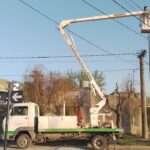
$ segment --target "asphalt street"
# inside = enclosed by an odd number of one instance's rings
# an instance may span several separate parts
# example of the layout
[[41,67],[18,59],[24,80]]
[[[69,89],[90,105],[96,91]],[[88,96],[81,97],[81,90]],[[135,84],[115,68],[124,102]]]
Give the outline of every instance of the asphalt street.
[[[82,141],[60,141],[58,142],[51,142],[44,144],[37,144],[39,145],[35,144],[31,145],[27,150],[92,150],[90,144],[89,146],[86,142]],[[112,150],[150,150],[150,146],[134,145],[131,146],[127,145],[123,146],[117,145],[111,145],[109,149]],[[8,143],[8,148],[6,149],[11,150],[18,150],[18,149],[14,143]],[[0,150],[3,150],[3,144],[4,143],[0,142]]]

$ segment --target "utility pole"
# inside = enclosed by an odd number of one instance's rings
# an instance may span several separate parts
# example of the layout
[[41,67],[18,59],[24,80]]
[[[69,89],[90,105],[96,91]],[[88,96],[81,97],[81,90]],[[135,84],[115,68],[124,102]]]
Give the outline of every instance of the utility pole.
[[146,100],[145,89],[144,74],[144,58],[146,54],[146,50],[142,50],[140,54],[138,55],[140,66],[140,83],[141,99],[141,109],[142,115],[141,113],[142,117],[142,137],[146,139],[148,139],[148,130],[147,119],[147,115]]
[[149,57],[149,79],[150,77],[150,33],[148,33],[148,45]]
[[132,92],[135,93],[135,75],[136,69],[133,69],[132,72]]
[[121,121],[122,117],[121,119],[122,115],[121,106],[121,97],[118,84],[116,82],[116,93],[118,96],[117,110],[117,126],[120,128],[122,128],[122,119]]
[[5,124],[4,137],[4,150],[7,150],[7,140],[8,126],[9,114],[11,99],[11,97],[13,85],[12,82],[9,82],[8,87],[8,95],[7,108],[6,117]]

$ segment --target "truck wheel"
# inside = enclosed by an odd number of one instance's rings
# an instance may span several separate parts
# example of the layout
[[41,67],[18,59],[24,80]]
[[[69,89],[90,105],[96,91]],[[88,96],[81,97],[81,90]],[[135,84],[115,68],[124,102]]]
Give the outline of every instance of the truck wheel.
[[18,148],[23,149],[24,149],[28,148],[31,144],[32,143],[31,139],[28,134],[23,133],[23,134],[18,135],[16,139],[16,143],[18,147]]
[[108,150],[108,146],[107,139],[104,137],[99,135],[95,135],[92,139],[91,143],[92,141],[92,145],[94,149],[95,150]]

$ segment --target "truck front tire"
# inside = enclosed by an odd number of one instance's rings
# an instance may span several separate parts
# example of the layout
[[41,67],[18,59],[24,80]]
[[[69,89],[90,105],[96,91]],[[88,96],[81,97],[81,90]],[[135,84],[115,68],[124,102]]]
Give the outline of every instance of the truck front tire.
[[29,135],[25,133],[21,133],[23,134],[19,134],[16,138],[16,143],[18,147],[18,148],[22,149],[26,149],[27,148],[31,145],[32,141]]
[[95,150],[108,150],[108,145],[107,138],[103,136],[97,135],[95,135],[92,139],[92,141],[91,142],[94,149]]

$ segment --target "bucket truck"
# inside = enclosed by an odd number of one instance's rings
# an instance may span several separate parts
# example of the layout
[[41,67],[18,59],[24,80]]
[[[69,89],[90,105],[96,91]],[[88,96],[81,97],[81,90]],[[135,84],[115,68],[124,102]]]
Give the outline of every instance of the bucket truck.
[[[99,123],[98,118],[100,114],[100,110],[105,106],[106,102],[106,98],[100,87],[97,84],[92,74],[88,68],[86,64],[83,60],[79,53],[79,51],[73,39],[65,29],[67,27],[73,24],[80,23],[91,22],[101,20],[105,20],[121,18],[133,16],[140,16],[141,18],[140,17],[142,24],[142,32],[150,32],[150,16],[149,11],[146,10],[146,6],[144,10],[145,11],[131,12],[120,14],[114,14],[101,16],[97,16],[82,18],[65,20],[60,23],[59,28],[60,31],[65,41],[70,48],[71,51],[78,62],[87,75],[90,82],[90,84],[94,92],[94,93],[98,95],[100,101],[93,107],[90,108],[90,122],[91,127],[98,127],[99,125]],[[113,120],[111,120],[111,127],[113,127]],[[110,113],[109,115],[111,115]],[[69,32],[69,29],[68,30]]]
[[[23,149],[29,147],[32,142],[42,141],[46,141],[49,139],[53,139],[53,136],[56,135],[62,138],[67,137],[71,138],[72,137],[84,137],[89,139],[92,143],[93,149],[98,150],[106,150],[109,144],[108,142],[112,135],[120,133],[123,129],[119,129],[112,126],[110,128],[104,127],[100,127],[98,122],[98,118],[100,110],[105,106],[106,102],[106,98],[102,91],[96,82],[87,66],[80,56],[79,51],[76,46],[69,34],[65,30],[65,28],[73,23],[79,23],[83,22],[100,20],[109,19],[113,19],[132,16],[140,16],[143,23],[142,28],[142,32],[150,32],[150,12],[146,10],[142,11],[134,12],[129,13],[115,14],[110,15],[98,16],[83,18],[67,20],[62,21],[59,26],[59,29],[65,40],[71,49],[75,57],[81,66],[87,74],[92,87],[97,95],[99,96],[100,102],[90,109],[90,126],[86,127],[82,127],[78,126],[77,116],[40,116],[39,110],[39,106],[37,104],[29,102],[27,103],[21,103],[13,104],[8,113],[9,117],[8,122],[8,132],[5,131],[5,127],[7,119],[5,118],[3,121],[3,131],[7,133],[7,140],[15,140],[18,147]],[[3,134],[2,137],[3,139]]]

